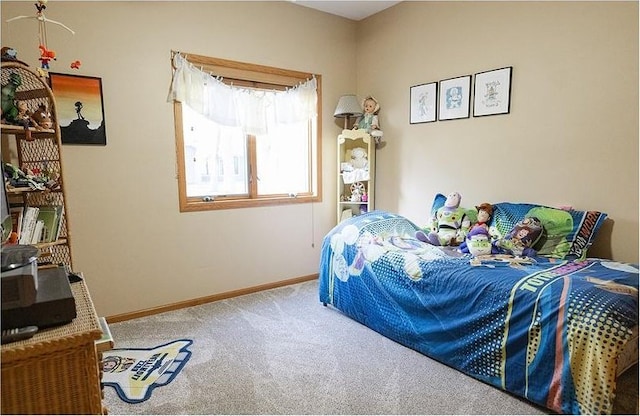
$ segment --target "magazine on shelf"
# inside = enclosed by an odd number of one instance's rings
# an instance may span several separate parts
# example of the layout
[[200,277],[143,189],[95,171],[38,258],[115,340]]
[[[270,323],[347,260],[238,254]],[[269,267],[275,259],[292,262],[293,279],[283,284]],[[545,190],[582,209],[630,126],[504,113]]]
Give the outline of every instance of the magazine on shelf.
[[40,242],[49,243],[58,240],[60,224],[62,217],[63,208],[62,205],[48,205],[46,206],[40,206],[39,209],[38,220],[44,221],[44,228]]
[[19,240],[19,244],[28,245],[32,243],[32,239],[36,226],[38,216],[39,208],[37,207],[25,207],[23,218],[22,227],[20,236]]
[[36,244],[40,242],[41,240],[44,228],[44,221],[40,220],[37,220],[32,235],[30,244]]

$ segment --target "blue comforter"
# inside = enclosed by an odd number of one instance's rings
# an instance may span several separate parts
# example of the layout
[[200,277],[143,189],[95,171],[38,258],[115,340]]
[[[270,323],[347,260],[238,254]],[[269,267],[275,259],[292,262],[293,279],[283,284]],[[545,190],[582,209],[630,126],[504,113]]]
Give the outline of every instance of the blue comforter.
[[577,261],[501,256],[475,258],[457,253],[454,249],[440,248],[416,240],[413,236],[418,227],[403,217],[382,211],[375,211],[342,222],[324,238],[321,256],[319,293],[321,302],[332,305],[347,315],[389,338],[425,354],[480,380],[561,413],[574,414],[592,414],[611,413],[614,396],[618,354],[630,338],[632,328],[638,324],[638,266],[597,259]]

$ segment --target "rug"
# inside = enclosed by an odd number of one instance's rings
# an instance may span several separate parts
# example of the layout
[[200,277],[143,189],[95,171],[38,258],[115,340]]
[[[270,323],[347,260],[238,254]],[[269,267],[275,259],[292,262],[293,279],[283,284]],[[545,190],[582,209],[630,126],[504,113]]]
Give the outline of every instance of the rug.
[[192,355],[188,348],[194,341],[186,339],[181,339],[152,348],[113,349],[103,353],[103,374],[102,381],[104,385],[114,387],[120,399],[126,402],[135,404],[148,400],[155,388],[167,385],[177,376]]

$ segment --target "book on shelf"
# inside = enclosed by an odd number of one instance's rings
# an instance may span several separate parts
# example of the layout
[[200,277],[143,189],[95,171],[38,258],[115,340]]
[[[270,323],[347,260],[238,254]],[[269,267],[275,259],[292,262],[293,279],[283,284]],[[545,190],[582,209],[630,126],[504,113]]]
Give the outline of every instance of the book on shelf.
[[49,243],[54,242],[58,239],[60,232],[60,224],[62,219],[63,211],[62,205],[48,205],[39,207],[38,220],[43,221],[44,225],[42,236],[39,242]]
[[40,220],[37,220],[32,235],[31,240],[31,244],[36,244],[40,242],[41,240],[44,228],[44,221]]
[[21,234],[23,218],[24,208],[23,206],[10,206],[10,212],[12,223],[12,232],[16,232],[16,237],[19,238]]
[[33,236],[36,226],[38,216],[39,208],[28,206],[30,207],[25,207],[23,215],[23,220],[21,229],[21,233],[19,239],[19,244],[27,245],[32,244],[32,240]]

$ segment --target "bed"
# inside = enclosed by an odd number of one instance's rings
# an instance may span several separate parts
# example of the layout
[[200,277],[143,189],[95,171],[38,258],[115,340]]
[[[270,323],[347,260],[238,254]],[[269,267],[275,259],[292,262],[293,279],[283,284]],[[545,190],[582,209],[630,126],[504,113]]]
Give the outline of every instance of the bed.
[[[517,257],[509,255],[471,256],[450,247],[437,247],[415,239],[415,232],[420,229],[404,216],[377,210],[343,221],[325,236],[321,252],[319,280],[319,300],[385,336],[477,379],[559,413],[568,414],[611,414],[615,397],[617,375],[638,361],[638,265],[585,257],[586,253],[606,215],[595,211],[552,213],[545,242],[535,257]],[[529,204],[495,204],[491,226],[503,232],[532,210],[555,208]],[[432,211],[437,208],[437,196]]]

